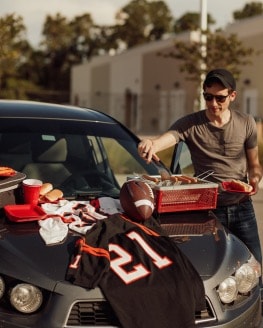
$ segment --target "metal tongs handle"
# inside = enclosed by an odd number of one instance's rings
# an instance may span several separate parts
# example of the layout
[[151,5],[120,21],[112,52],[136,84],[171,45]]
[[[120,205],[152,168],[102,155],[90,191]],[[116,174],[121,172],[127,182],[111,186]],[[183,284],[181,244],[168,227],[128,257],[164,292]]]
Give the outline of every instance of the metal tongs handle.
[[157,167],[158,171],[161,176],[162,177],[167,180],[169,180],[172,175],[172,172],[159,160],[153,156],[152,159],[153,164]]
[[214,172],[213,170],[208,170],[202,173],[195,177],[201,180],[205,180],[205,179],[215,173]]

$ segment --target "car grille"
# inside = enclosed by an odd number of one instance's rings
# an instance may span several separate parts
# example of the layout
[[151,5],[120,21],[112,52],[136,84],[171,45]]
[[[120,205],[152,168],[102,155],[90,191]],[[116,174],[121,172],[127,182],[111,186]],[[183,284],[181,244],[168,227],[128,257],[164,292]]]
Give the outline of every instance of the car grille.
[[195,315],[195,322],[198,328],[198,324],[204,323],[211,322],[216,320],[216,316],[212,306],[209,300],[206,297],[206,306],[204,310],[199,312],[196,312]]
[[113,326],[120,327],[120,324],[113,311],[109,303],[105,301],[99,302],[78,302],[74,304],[71,310],[67,323],[66,327],[97,326]]
[[[68,328],[72,327],[91,326],[112,326],[119,327],[121,326],[112,309],[109,303],[105,301],[100,302],[79,302],[75,303],[71,310],[67,323],[66,327]],[[206,301],[206,308],[204,311],[196,313],[195,316],[197,327],[198,323],[202,323],[215,320],[215,317],[211,307],[208,301]]]

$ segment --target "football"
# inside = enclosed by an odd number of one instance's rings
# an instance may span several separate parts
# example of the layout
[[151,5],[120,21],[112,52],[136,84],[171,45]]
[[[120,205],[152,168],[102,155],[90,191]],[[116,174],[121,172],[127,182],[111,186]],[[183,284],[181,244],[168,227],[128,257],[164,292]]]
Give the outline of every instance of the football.
[[120,202],[122,207],[124,211],[128,216],[131,220],[139,222],[146,220],[150,218],[154,210],[154,197],[153,192],[150,186],[145,182],[138,179],[134,179],[128,181],[124,183],[120,191]]

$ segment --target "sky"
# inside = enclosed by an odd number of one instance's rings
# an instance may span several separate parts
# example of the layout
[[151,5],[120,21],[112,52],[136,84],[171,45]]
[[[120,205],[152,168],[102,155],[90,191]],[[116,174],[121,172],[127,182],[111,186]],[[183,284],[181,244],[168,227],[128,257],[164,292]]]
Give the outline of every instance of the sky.
[[[59,13],[70,20],[77,16],[86,13],[90,13],[95,23],[102,25],[114,24],[116,12],[124,6],[131,2],[131,0],[1,0],[0,9],[0,17],[14,13],[22,17],[27,30],[27,37],[32,46],[37,46],[40,41],[44,22],[47,15],[55,15]],[[167,5],[171,11],[174,18],[177,19],[187,12],[199,12],[202,2],[207,4],[207,10],[216,21],[215,27],[224,27],[233,21],[232,15],[234,11],[243,9],[245,4],[255,1],[263,1],[263,0],[177,0],[163,0]]]

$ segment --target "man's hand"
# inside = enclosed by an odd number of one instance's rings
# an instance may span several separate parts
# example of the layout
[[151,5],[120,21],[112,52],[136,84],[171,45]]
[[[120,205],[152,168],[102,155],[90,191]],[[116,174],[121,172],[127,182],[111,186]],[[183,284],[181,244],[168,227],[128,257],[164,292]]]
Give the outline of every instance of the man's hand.
[[258,148],[259,147],[253,147],[255,148],[248,149],[246,150],[248,166],[248,170],[249,184],[254,188],[252,194],[256,194],[258,192],[259,186],[259,182],[261,181],[263,173],[263,169],[259,161]]
[[253,195],[257,193],[259,189],[259,181],[258,177],[253,177],[249,178],[249,184],[253,187],[253,191],[252,191],[251,195]]
[[152,159],[153,158],[157,160],[159,160],[158,156],[155,153],[154,145],[154,141],[150,139],[144,139],[139,143],[138,148],[139,155],[147,161],[147,163],[150,163]]
[[172,146],[176,144],[177,141],[176,136],[176,132],[174,131],[169,130],[169,131],[160,136],[153,139],[144,139],[139,143],[138,147],[138,151],[141,157],[145,159],[149,164],[153,158],[158,161],[160,160],[158,156],[155,154],[157,153]]

